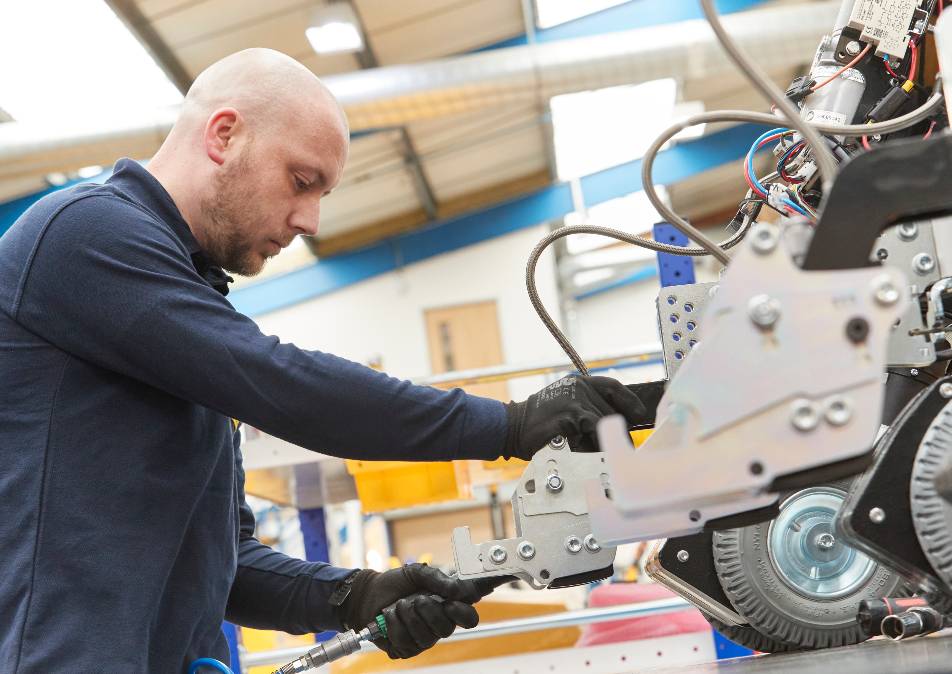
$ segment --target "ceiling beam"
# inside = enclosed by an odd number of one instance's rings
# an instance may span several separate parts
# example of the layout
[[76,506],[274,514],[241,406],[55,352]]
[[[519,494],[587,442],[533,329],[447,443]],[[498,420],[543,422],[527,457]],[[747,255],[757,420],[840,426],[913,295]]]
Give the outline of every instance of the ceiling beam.
[[135,36],[177,89],[184,95],[192,84],[193,80],[185,68],[164,40],[153,27],[150,22],[141,11],[134,0],[104,0],[130,32]]

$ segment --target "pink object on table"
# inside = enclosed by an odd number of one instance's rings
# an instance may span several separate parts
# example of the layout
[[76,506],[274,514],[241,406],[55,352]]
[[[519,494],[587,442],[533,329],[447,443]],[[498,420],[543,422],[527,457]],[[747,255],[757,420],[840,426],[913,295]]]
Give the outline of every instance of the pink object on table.
[[[672,613],[591,624],[584,626],[576,646],[589,646],[635,640],[663,637],[695,632],[710,631],[711,627],[700,612],[696,609],[692,608]],[[596,587],[590,594],[588,604],[590,608],[659,600],[675,597],[674,593],[662,586],[655,583],[615,583]]]

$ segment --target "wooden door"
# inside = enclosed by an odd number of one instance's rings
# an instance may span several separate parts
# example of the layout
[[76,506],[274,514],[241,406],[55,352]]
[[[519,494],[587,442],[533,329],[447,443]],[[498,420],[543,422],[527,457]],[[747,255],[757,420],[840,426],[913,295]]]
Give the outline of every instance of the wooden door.
[[[425,316],[432,372],[436,374],[499,365],[504,362],[495,300],[435,309],[425,311]],[[505,381],[467,385],[463,387],[467,392],[508,402],[508,387]]]

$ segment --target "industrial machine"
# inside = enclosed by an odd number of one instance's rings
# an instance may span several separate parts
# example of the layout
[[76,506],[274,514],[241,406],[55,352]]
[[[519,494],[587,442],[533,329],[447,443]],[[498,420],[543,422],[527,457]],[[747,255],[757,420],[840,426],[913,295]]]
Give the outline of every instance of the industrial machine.
[[[655,432],[636,450],[620,416],[599,422],[599,453],[576,453],[559,437],[532,459],[513,497],[516,538],[474,544],[465,528],[452,534],[457,567],[462,578],[515,574],[538,589],[586,582],[610,575],[615,544],[656,539],[648,574],[696,605],[714,625],[734,640],[762,652],[813,649],[856,643],[881,633],[897,639],[942,629],[952,609],[952,348],[952,142],[940,79],[926,57],[936,45],[939,70],[952,72],[952,15],[941,18],[944,0],[845,0],[831,32],[822,39],[809,70],[782,93],[734,46],[708,0],[701,0],[705,14],[728,53],[776,107],[776,114],[729,111],[704,113],[675,124],[654,143],[643,160],[645,190],[663,217],[701,245],[684,249],[610,229],[585,225],[559,228],[539,243],[529,260],[527,282],[533,305],[581,374],[586,365],[550,317],[535,292],[534,270],[541,251],[558,239],[576,233],[602,234],[666,253],[714,256],[726,266],[718,282],[662,288],[657,304],[667,378],[641,386],[656,408]],[[650,169],[657,149],[688,125],[718,121],[749,121],[771,125],[749,151],[742,176],[750,189],[730,224],[731,237],[718,246],[671,210],[656,196]],[[776,167],[766,176],[755,175],[755,153],[771,148]]]

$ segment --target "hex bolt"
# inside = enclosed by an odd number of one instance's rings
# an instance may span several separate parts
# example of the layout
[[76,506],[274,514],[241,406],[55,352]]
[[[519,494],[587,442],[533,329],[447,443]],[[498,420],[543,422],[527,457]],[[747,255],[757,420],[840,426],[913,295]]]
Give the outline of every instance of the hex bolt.
[[689,552],[683,549],[678,551],[677,556],[678,561],[683,563],[688,561],[689,557]]
[[915,272],[921,275],[925,275],[931,273],[935,268],[935,258],[927,253],[918,253],[913,259],[912,265]]
[[752,237],[752,246],[757,253],[766,255],[772,252],[776,247],[778,242],[779,236],[777,229],[773,225],[761,224],[754,232]]
[[952,398],[952,383],[946,382],[941,384],[939,388],[939,392],[942,397],[947,399]]
[[918,234],[918,228],[917,224],[911,223],[906,223],[898,226],[897,230],[900,238],[906,241],[914,240]]
[[534,545],[528,541],[522,541],[517,548],[517,552],[520,558],[527,561],[532,559],[535,555],[536,551]]
[[852,414],[852,408],[849,399],[843,396],[836,396],[827,400],[825,406],[824,416],[826,420],[830,425],[839,427],[845,425],[850,421]]
[[869,518],[873,523],[878,524],[882,523],[886,517],[885,511],[879,507],[873,507],[869,512]]
[[566,440],[563,436],[559,435],[551,439],[549,443],[551,448],[556,450],[561,449],[565,446]]
[[851,41],[846,44],[845,49],[846,54],[852,57],[854,57],[858,55],[862,49],[861,44],[857,41]]
[[507,552],[502,546],[496,545],[491,548],[489,552],[490,558],[494,564],[500,564],[504,563],[507,559]]
[[575,554],[581,551],[583,545],[581,540],[575,535],[571,535],[566,538],[564,542],[565,547],[568,552]]
[[873,285],[874,297],[877,303],[886,306],[894,305],[900,298],[900,293],[899,289],[888,275],[882,275],[876,277],[873,281]]
[[779,301],[766,295],[757,295],[748,301],[748,313],[750,318],[758,328],[765,330],[771,329],[779,319],[781,314],[781,306]]
[[553,492],[557,492],[561,490],[564,486],[564,482],[558,474],[553,473],[547,476],[546,484],[548,489]]
[[587,534],[584,539],[584,545],[586,549],[590,552],[595,553],[600,551],[601,547],[593,534]]
[[820,416],[818,408],[816,404],[808,399],[801,398],[794,401],[792,405],[792,411],[791,422],[795,429],[801,432],[808,432],[814,430],[818,425],[820,420]]

